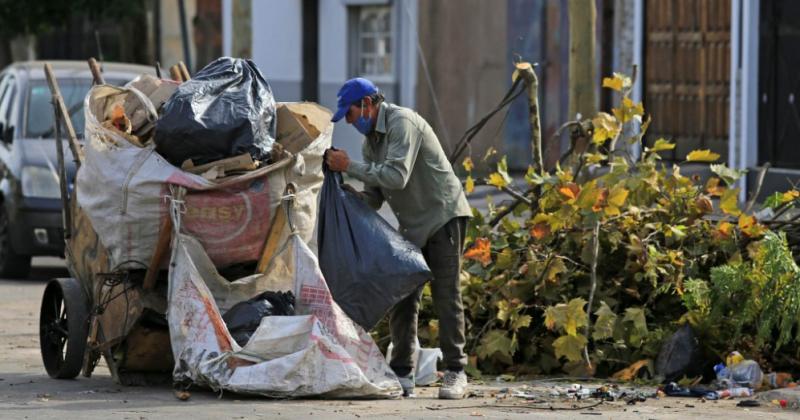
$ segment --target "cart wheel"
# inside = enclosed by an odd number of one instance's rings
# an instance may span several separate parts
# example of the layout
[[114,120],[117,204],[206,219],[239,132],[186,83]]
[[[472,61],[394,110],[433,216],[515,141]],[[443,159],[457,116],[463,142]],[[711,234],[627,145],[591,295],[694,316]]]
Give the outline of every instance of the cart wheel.
[[41,352],[43,363],[50,377],[58,379],[73,379],[80,373],[85,351],[88,332],[88,302],[78,281],[72,278],[52,279],[46,287],[43,297],[40,315],[40,338]]

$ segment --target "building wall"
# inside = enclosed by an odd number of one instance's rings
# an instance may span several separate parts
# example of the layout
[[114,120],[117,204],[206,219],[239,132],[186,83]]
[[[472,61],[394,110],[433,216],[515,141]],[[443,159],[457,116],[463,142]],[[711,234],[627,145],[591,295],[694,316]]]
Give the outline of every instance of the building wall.
[[[509,86],[510,74],[508,70],[506,28],[507,20],[506,1],[456,0],[419,0],[419,37],[430,78],[430,85],[424,67],[420,68],[416,92],[417,110],[433,127],[448,154],[453,150],[458,140],[465,131],[499,102]],[[477,162],[487,148],[493,146],[499,150],[503,149],[501,115],[485,126],[472,143],[471,155]]]
[[[302,95],[302,0],[259,0],[252,2],[252,57],[271,85],[277,101],[300,101],[305,99]],[[358,76],[350,67],[348,47],[350,39],[348,8],[366,4],[380,4],[386,2],[367,0],[319,0],[319,103],[335,112],[337,99],[336,95],[344,80]],[[388,100],[406,106],[413,106],[413,92],[416,75],[416,59],[412,42],[416,17],[416,0],[397,0],[392,3],[395,67],[395,75],[391,80],[377,81],[377,85],[386,95]],[[361,159],[361,144],[363,137],[353,128],[340,122],[334,129],[333,145],[348,152],[355,159]]]
[[[186,62],[184,55],[182,43],[179,4],[178,0],[165,0],[159,2],[160,32],[160,62],[163,68],[168,68],[180,61]],[[188,31],[190,51],[191,57],[196,57],[195,45],[193,37],[192,22],[193,18],[197,13],[197,4],[196,0],[185,0],[186,23]],[[194,63],[187,63],[193,71],[198,70],[194,67]]]
[[302,12],[300,0],[261,0],[252,2],[252,14],[253,20],[252,29],[253,45],[252,58],[271,85],[277,101],[301,101],[302,64],[301,51],[302,42],[301,23]]

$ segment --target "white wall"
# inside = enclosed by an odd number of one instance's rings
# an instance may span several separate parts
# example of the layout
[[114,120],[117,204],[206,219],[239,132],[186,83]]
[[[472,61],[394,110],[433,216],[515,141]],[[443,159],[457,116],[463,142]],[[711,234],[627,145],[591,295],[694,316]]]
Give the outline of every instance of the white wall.
[[[301,101],[302,97],[302,0],[252,0],[252,58],[270,83],[277,101]],[[319,103],[333,111],[336,107],[336,94],[342,83],[352,76],[348,68],[348,4],[361,4],[359,0],[319,0]],[[396,59],[400,65],[397,70],[396,83],[400,83],[398,103],[405,106],[413,107],[417,68],[416,53],[417,0],[397,0],[394,12],[400,14],[392,21],[399,26],[395,32],[401,42]],[[345,122],[338,122],[334,130],[333,145],[348,152],[355,159],[360,160],[362,136]],[[229,21],[223,24],[223,46],[229,49],[231,33]],[[230,0],[224,0],[223,9],[227,10]],[[223,12],[224,19],[230,19],[230,12]]]
[[347,60],[348,54],[348,46],[347,9],[341,0],[320,0],[319,11],[319,84],[331,83],[339,85],[348,78]]
[[302,81],[302,36],[301,32],[302,22],[301,0],[257,0],[252,2],[252,43],[253,59],[272,87],[277,101],[300,101],[300,85]]

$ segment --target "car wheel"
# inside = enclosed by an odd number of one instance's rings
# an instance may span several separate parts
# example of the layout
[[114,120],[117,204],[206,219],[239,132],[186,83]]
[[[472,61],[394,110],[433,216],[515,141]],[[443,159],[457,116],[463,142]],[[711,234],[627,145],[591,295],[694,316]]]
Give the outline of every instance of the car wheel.
[[49,376],[56,379],[72,379],[78,375],[82,367],[88,334],[89,316],[89,306],[80,284],[76,279],[70,278],[52,279],[46,287],[42,300],[40,315],[40,344],[43,363]]
[[18,255],[12,248],[8,216],[4,208],[0,205],[0,278],[26,278],[29,276],[31,267],[31,256],[27,255]]

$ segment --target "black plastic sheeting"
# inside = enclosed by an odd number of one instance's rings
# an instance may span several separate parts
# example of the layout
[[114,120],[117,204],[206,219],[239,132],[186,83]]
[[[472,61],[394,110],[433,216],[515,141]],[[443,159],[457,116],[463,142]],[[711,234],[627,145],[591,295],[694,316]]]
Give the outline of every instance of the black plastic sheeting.
[[351,319],[367,330],[372,329],[392,306],[410,294],[431,278],[431,273],[419,249],[404,238],[374,210],[354,194],[342,189],[342,175],[325,169],[325,176],[321,193],[318,221],[318,246],[320,267],[334,299]]
[[191,159],[195,166],[247,153],[255,160],[267,161],[275,139],[276,121],[276,104],[269,84],[251,60],[222,57],[209,64],[197,73],[192,79],[181,84],[164,106],[160,117],[156,124],[155,139],[157,152],[174,165],[179,166],[187,159]]
[[676,381],[685,376],[689,377],[693,377],[703,373],[703,366],[707,364],[704,360],[700,345],[691,327],[687,323],[678,330],[663,344],[656,360],[656,373],[664,378],[664,383]]
[[267,291],[255,297],[243,302],[238,303],[229,309],[222,317],[232,337],[240,346],[244,346],[258,327],[262,319],[267,316],[290,316],[295,314],[295,300],[294,295],[290,292],[281,292]]

